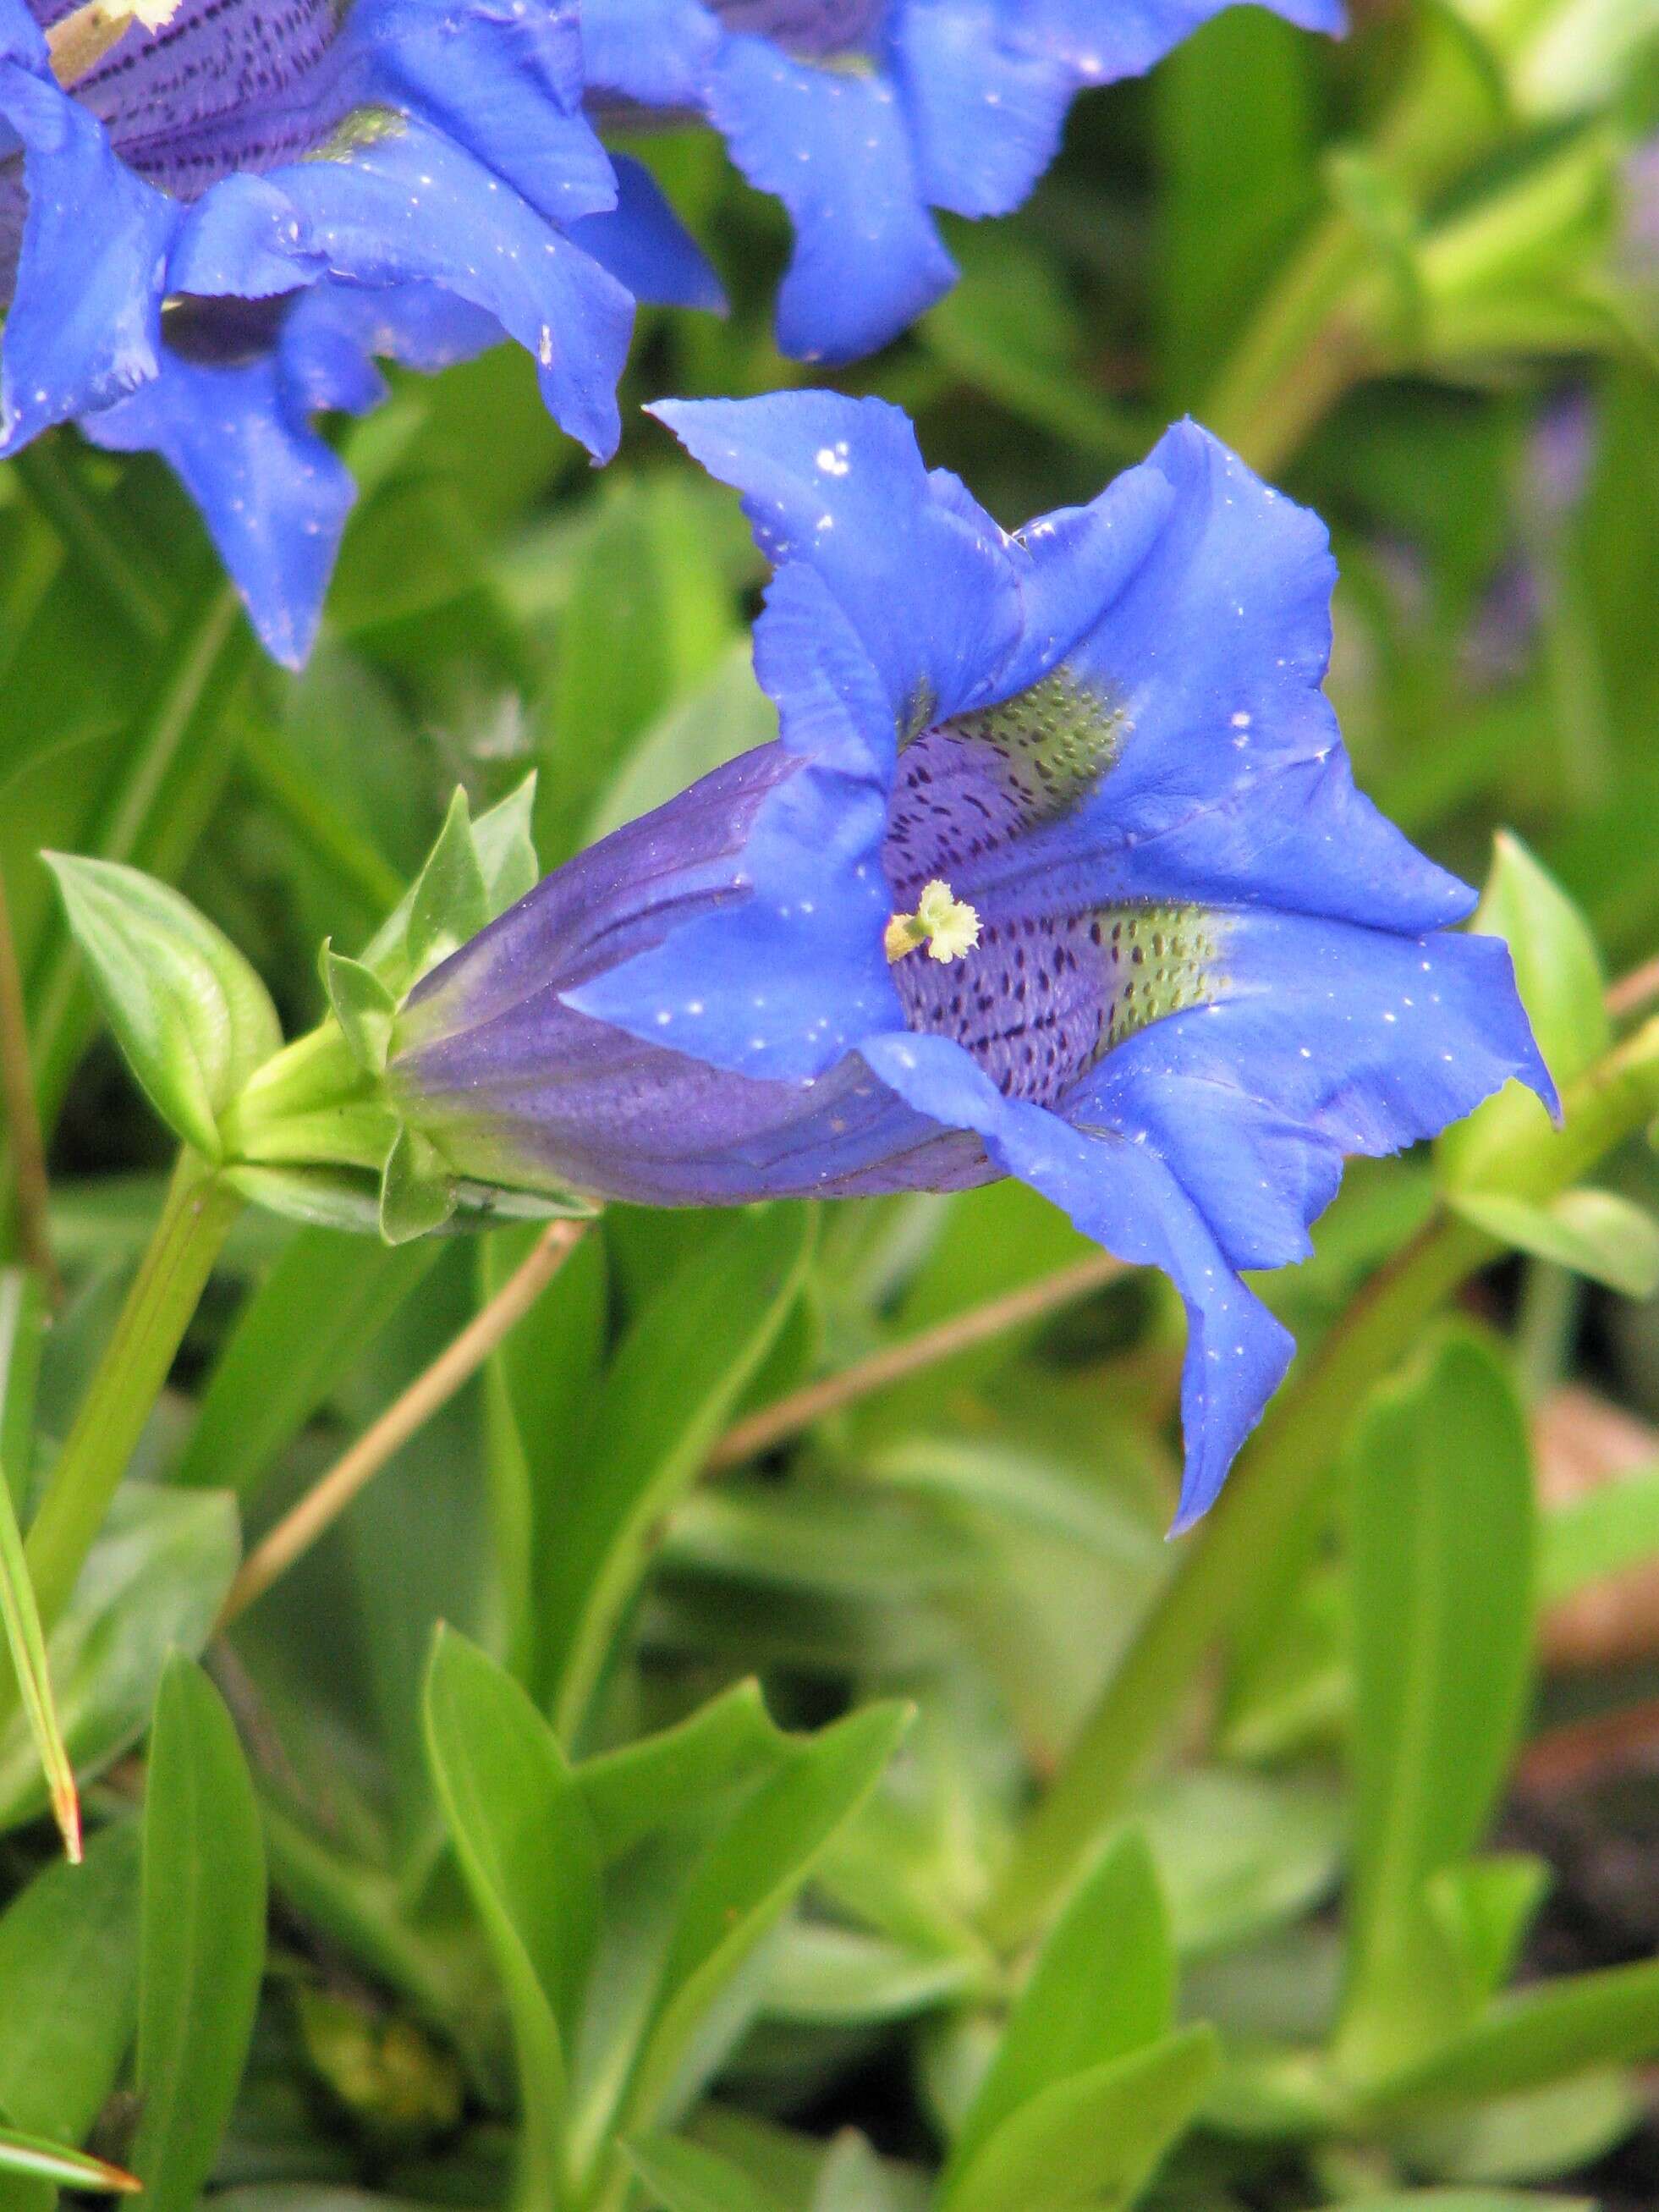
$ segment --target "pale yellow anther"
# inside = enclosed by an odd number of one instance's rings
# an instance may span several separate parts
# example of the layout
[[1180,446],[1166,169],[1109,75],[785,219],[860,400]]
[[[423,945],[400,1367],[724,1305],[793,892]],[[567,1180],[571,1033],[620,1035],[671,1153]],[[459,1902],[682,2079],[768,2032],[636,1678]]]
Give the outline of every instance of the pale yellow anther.
[[976,947],[981,925],[974,906],[955,897],[947,882],[935,878],[925,885],[914,912],[895,915],[886,927],[884,943],[887,960],[893,963],[925,945],[929,958],[946,964]]
[[59,85],[67,89],[86,76],[122,39],[135,21],[152,34],[162,29],[178,11],[182,0],[89,0],[58,21],[46,33],[52,70]]

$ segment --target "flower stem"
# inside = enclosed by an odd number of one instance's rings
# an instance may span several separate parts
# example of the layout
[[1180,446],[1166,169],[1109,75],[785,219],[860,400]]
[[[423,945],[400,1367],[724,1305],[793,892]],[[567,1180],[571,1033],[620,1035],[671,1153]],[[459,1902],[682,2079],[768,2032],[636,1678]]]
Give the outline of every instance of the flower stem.
[[[1404,264],[1411,245],[1374,233],[1346,205],[1332,205],[1286,265],[1198,411],[1201,421],[1255,468],[1269,476],[1279,471],[1343,395],[1361,379],[1390,365],[1399,343],[1390,331],[1413,283]],[[1419,209],[1459,168],[1480,156],[1502,118],[1489,86],[1475,82],[1458,42],[1431,20],[1398,97],[1364,145],[1361,160],[1406,205]]]
[[28,1534],[26,1553],[43,1624],[48,1631],[61,1614],[165,1380],[240,1203],[197,1155],[183,1155],[147,1253]]
[[246,1611],[331,1527],[345,1508],[414,1434],[459,1392],[535,1303],[587,1231],[588,1220],[564,1218],[550,1223],[522,1264],[438,1358],[270,1531],[248,1556],[228,1593],[217,1626],[222,1631]]
[[1371,347],[1361,308],[1361,288],[1371,268],[1366,241],[1346,215],[1334,213],[1326,217],[1285,272],[1199,410],[1204,424],[1258,471],[1271,477],[1291,459],[1326,414],[1371,365]]
[[[1241,1456],[1222,1497],[1136,1632],[1048,1791],[1029,1820],[987,1911],[987,1933],[1010,1949],[1030,1939],[1069,1888],[1161,1742],[1207,1650],[1248,1608],[1329,1471],[1333,1449],[1357,1403],[1419,1337],[1425,1317],[1444,1304],[1468,1277],[1502,1251],[1498,1242],[1443,1209],[1376,1275],[1278,1401]],[[1539,1151],[1528,1194],[1542,1196],[1567,1186],[1606,1151],[1641,1127],[1659,1103],[1659,1018],[1593,1067],[1569,1095],[1565,1133]]]
[[0,878],[0,1087],[9,1134],[18,1248],[25,1265],[40,1277],[53,1305],[61,1298],[61,1284],[53,1261],[47,1228],[49,1191],[46,1157],[29,1048],[25,1001],[9,905],[3,880]]

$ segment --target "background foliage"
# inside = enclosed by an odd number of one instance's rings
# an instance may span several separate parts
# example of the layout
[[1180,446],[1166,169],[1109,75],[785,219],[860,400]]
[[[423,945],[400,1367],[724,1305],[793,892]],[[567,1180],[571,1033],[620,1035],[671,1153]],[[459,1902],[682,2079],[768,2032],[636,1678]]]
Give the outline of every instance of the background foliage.
[[[49,1656],[62,1728],[87,1796],[86,1864],[60,1863],[27,1717],[7,1704],[0,1753],[0,2206],[36,2212],[115,2160],[168,2212],[210,2187],[241,2212],[353,2212],[369,2203],[685,2212],[1009,2212],[1142,2204],[1170,2211],[1651,2203],[1659,2190],[1652,1756],[1659,1602],[1620,1576],[1659,1554],[1659,1337],[1651,1152],[1626,1142],[1563,1204],[1492,1170],[1542,1124],[1505,1100],[1442,1151],[1354,1171],[1306,1267],[1266,1286],[1304,1346],[1282,1401],[1211,1529],[1166,1547],[1180,1313],[1160,1282],[1126,1274],[924,1361],[756,1456],[715,1448],[733,1421],[1090,1257],[1061,1219],[1024,1189],[735,1214],[608,1215],[495,1360],[228,1635],[214,1630],[240,1553],[455,1333],[532,1232],[384,1248],[247,1215],[235,1231]],[[1378,4],[1335,49],[1247,9],[1221,17],[1153,76],[1079,104],[1064,157],[1018,217],[954,235],[963,286],[848,387],[884,392],[1005,521],[1087,496],[1188,407],[1330,520],[1343,566],[1332,690],[1365,785],[1435,854],[1490,888],[1557,1076],[1596,1066],[1616,1033],[1601,992],[1659,939],[1659,415],[1641,166],[1653,71],[1633,40],[1602,71],[1510,66],[1482,35],[1502,9]],[[103,1034],[39,850],[128,860],[183,887],[255,963],[292,1034],[321,1014],[316,946],[362,944],[419,866],[458,781],[482,808],[538,770],[537,843],[548,866],[769,732],[746,655],[760,574],[738,515],[636,412],[619,462],[596,477],[544,416],[528,362],[509,349],[398,394],[341,439],[362,489],[315,660],[294,679],[259,661],[191,512],[163,471],[51,438],[0,473],[0,836],[50,1152],[58,1310],[21,1266],[0,1276],[0,1462],[21,1519],[53,1461],[162,1200],[166,1143]],[[643,149],[723,265],[732,318],[646,317],[628,396],[762,391],[801,377],[766,337],[782,230],[703,137]]]

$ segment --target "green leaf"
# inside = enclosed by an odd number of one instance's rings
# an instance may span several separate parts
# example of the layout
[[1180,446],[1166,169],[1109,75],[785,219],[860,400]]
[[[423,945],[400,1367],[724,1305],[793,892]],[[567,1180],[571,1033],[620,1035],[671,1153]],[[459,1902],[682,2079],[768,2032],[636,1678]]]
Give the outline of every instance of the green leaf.
[[1645,1962],[1542,1982],[1504,1999],[1472,2026],[1426,2056],[1416,2055],[1370,2088],[1368,2102],[1379,2111],[1509,2097],[1601,2068],[1646,2061],[1659,2052],[1659,1962]]
[[1139,428],[1096,390],[1085,363],[1085,335],[1068,301],[1061,274],[1051,258],[1034,251],[1031,234],[1014,235],[1000,227],[960,226],[953,230],[952,245],[967,279],[945,295],[917,327],[919,341],[968,386],[987,394],[1018,419],[1095,459],[1118,463],[1145,449]]
[[1320,1780],[1219,1766],[1177,1768],[1155,1784],[1139,1800],[1136,1814],[1152,1849],[1176,1950],[1188,1957],[1230,1951],[1310,1910],[1334,1889],[1346,1838],[1346,1809],[1338,1793]]
[[988,2140],[943,2200],[949,2212],[1118,2212],[1135,2201],[1171,2146],[1194,2116],[1216,2068],[1216,2041],[1209,2027],[1182,2031],[1124,2057],[1055,2081],[1017,2109]]
[[787,1203],[759,1209],[733,1220],[708,1248],[694,1252],[670,1278],[625,1338],[590,1407],[582,1440],[572,1440],[559,1490],[550,1501],[541,1606],[544,1693],[562,1737],[574,1739],[586,1713],[623,1616],[636,1594],[662,1517],[693,1478],[775,1336],[803,1279],[815,1225],[810,1208]]
[[750,1680],[738,1684],[677,1727],[626,1744],[612,1752],[586,1760],[574,1770],[605,1860],[621,1857],[663,1823],[705,1808],[740,1784],[769,1778],[800,1755],[800,1742],[781,1731],[769,1718],[759,1684]]
[[734,641],[703,684],[646,729],[602,795],[586,831],[592,842],[669,800],[690,784],[734,757],[776,738],[777,710],[755,678],[750,641],[745,637]]
[[552,1733],[520,1686],[474,1646],[452,1631],[441,1628],[434,1644],[424,1700],[428,1756],[452,1838],[506,1993],[514,2028],[521,2092],[520,2183],[526,2202],[561,2203],[569,2051],[579,2021],[599,1919],[599,1848],[586,1805]]
[[100,1003],[127,1061],[154,1107],[179,1138],[211,1159],[221,1154],[217,1118],[253,1072],[281,1048],[281,1026],[264,987],[240,953],[179,894],[130,866],[49,853],[44,856],[58,880],[70,930],[87,963]]
[[[608,1328],[608,1272],[605,1238],[596,1231],[585,1237],[491,1360],[487,1387],[489,1461],[495,1509],[495,1554],[507,1609],[507,1644],[509,1665],[522,1680],[538,1680],[536,1645],[541,1626],[536,1594],[541,1587],[552,1502],[567,1479],[569,1440],[579,1432],[586,1401],[598,1383]],[[541,1231],[530,1226],[500,1230],[480,1240],[481,1295],[493,1297],[528,1255]]]
[[1543,1203],[1481,1190],[1451,1196],[1455,1210],[1482,1230],[1532,1256],[1557,1263],[1634,1299],[1645,1300],[1659,1289],[1659,1225],[1644,1208],[1614,1193],[1579,1185]]
[[1493,1996],[1509,1978],[1530,1927],[1549,1887],[1551,1875],[1547,1863],[1522,1853],[1475,1858],[1445,1868],[1431,1878],[1425,1888],[1425,1904],[1464,1966],[1471,1989],[1482,2001]]
[[247,1769],[230,1719],[217,1692],[193,1662],[176,1653],[162,1674],[151,1738],[144,1813],[141,1959],[136,2083],[143,2107],[131,2159],[154,2212],[190,2212],[212,2168],[239,2086],[252,2034],[265,1955],[265,1869],[258,1814]]
[[811,2212],[899,2212],[899,2200],[881,2160],[864,2136],[848,2130],[836,2137],[820,2170],[812,2199]]
[[779,2212],[778,2202],[745,2172],[720,2154],[697,2143],[672,2136],[653,2136],[627,2143],[628,2160],[645,2185],[649,2201],[666,2212]]
[[0,2171],[94,2191],[136,2192],[143,2185],[133,2176],[96,2158],[40,2138],[22,2135],[0,2124]]
[[[239,1560],[240,1538],[234,1502],[218,1493],[181,1494],[130,1484],[118,1492],[67,1607],[48,1639],[47,1653],[62,1730],[76,1769],[85,1781],[129,1746],[143,1732],[170,1650],[199,1651],[205,1644]],[[31,1734],[19,1712],[0,1731],[0,1829],[35,1816],[46,1797]]]
[[1176,1964],[1166,1911],[1150,1852],[1141,1834],[1131,1830],[1110,1844],[1054,1923],[1008,2021],[994,2061],[954,2146],[941,2187],[943,2201],[950,2202],[990,2138],[1045,2092],[1154,2043],[1174,2026]]
[[717,550],[731,530],[732,516],[676,473],[641,481],[608,477],[584,542],[559,626],[555,678],[537,735],[544,773],[537,816],[538,845],[550,865],[568,857],[589,824],[596,800],[643,732],[705,674],[733,632],[735,611]]
[[408,976],[414,978],[478,933],[490,918],[489,896],[465,790],[458,788],[453,797],[442,829],[412,890],[404,943]]
[[[1517,839],[1504,834],[1497,840],[1492,871],[1471,927],[1476,933],[1502,936],[1510,945],[1518,988],[1544,1059],[1559,1089],[1573,1083],[1606,1048],[1611,1030],[1603,1000],[1604,979],[1595,942],[1580,912]],[[1443,1186],[1456,1197],[1505,1188],[1504,1155],[1524,1152],[1546,1133],[1542,1108],[1531,1095],[1513,1083],[1439,1140],[1438,1154]]]
[[1352,1734],[1355,1867],[1349,1923],[1350,1985],[1342,2040],[1345,2063],[1363,2074],[1386,2070],[1456,2027],[1472,1996],[1425,1903],[1425,1884],[1468,1852],[1489,1819],[1515,1744],[1527,1694],[1532,1626],[1533,1478],[1524,1415],[1501,1361],[1471,1329],[1446,1330],[1401,1382],[1380,1389],[1364,1413],[1352,1449],[1351,1575],[1355,1671],[1355,1723]]
[[93,1834],[81,1867],[52,1864],[17,1894],[0,1917],[0,1987],[7,1995],[0,2011],[0,2107],[23,2130],[73,2143],[84,2137],[112,2090],[136,2025],[138,1969],[139,1838],[136,1823],[125,1822]]
[[725,2049],[742,2016],[732,2013],[733,1984],[741,1969],[793,1900],[830,1841],[872,1793],[908,1723],[908,1709],[889,1703],[857,1712],[815,1737],[788,1767],[745,1800],[699,1863],[680,1901],[646,2036],[622,2107],[626,2132],[673,2121]]
[[8,1483],[14,1504],[21,1507],[27,1499],[33,1459],[34,1403],[46,1317],[44,1294],[38,1277],[21,1267],[0,1267],[0,1479]]
[[385,1072],[398,1000],[372,967],[337,953],[325,941],[320,957],[321,977],[331,1009],[356,1061],[365,1073],[377,1077]]
[[769,2018],[819,2026],[863,2027],[877,2021],[909,2017],[983,1991],[990,1973],[987,1960],[966,1946],[951,1951],[916,1949],[890,1940],[811,1919],[787,1924],[770,1958],[767,1996]]
[[1345,2212],[1595,2212],[1589,2199],[1541,2197],[1534,2192],[1504,2190],[1449,2188],[1412,2191],[1352,2199],[1346,2204]]
[[353,1365],[429,1272],[441,1249],[435,1240],[390,1249],[380,1239],[312,1227],[295,1236],[238,1316],[201,1398],[195,1425],[173,1480],[181,1486],[228,1490],[246,1499],[285,1448],[325,1403]]
[[[1176,401],[1195,400],[1209,384],[1224,348],[1257,303],[1297,222],[1316,207],[1314,57],[1307,40],[1263,13],[1229,9],[1180,45],[1151,82],[1162,187],[1154,204],[1159,234],[1152,268],[1170,393]],[[1238,161],[1233,132],[1241,112],[1251,118],[1250,160]]]
[[62,1734],[53,1692],[46,1645],[9,1487],[3,1468],[0,1468],[0,1620],[18,1683],[24,1717],[33,1738],[49,1791],[53,1814],[70,1862],[78,1863],[82,1856],[80,1808],[73,1770]]
[[1593,1583],[1659,1559],[1659,1466],[1658,1462],[1620,1477],[1543,1514],[1540,1525],[1539,1601],[1543,1608],[1559,1604]]

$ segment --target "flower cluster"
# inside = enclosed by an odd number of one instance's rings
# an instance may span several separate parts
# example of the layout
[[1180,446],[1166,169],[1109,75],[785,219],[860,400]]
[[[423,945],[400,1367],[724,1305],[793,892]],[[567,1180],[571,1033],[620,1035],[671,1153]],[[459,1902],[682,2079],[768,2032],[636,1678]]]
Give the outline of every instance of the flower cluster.
[[[583,0],[583,32],[592,101],[603,116],[650,110],[707,118],[749,182],[785,203],[799,241],[778,300],[778,339],[784,352],[811,361],[844,362],[885,344],[951,286],[957,274],[930,210],[980,218],[1008,213],[1023,201],[1054,155],[1068,106],[1079,90],[1145,72],[1228,0]],[[631,235],[628,276],[640,296],[681,301],[695,298],[682,237],[645,204],[615,227]],[[1278,13],[1304,27],[1335,32],[1342,23],[1340,0],[1270,0]]]
[[1032,1183],[1111,1251],[1167,1272],[1188,1307],[1182,1524],[1205,1510],[1290,1358],[1291,1340],[1239,1275],[1300,1259],[1349,1153],[1386,1153],[1437,1130],[1516,1076],[1553,1103],[1501,940],[1451,933],[1474,896],[1415,850],[1358,791],[1323,692],[1334,568],[1324,530],[1194,425],[1180,425],[1093,502],[1006,535],[952,476],[924,469],[903,415],[879,402],[804,393],[657,410],[706,468],[738,487],[774,574],[754,650],[781,733],[574,860],[416,985],[391,1026],[386,1086],[398,1113],[455,1175],[482,1183],[671,1204],[962,1188],[1010,1174]]
[[580,39],[570,0],[181,0],[127,27],[101,0],[67,18],[47,0],[0,0],[0,302],[9,303],[0,373],[0,452],[14,452],[49,426],[73,418],[97,444],[161,453],[196,499],[269,650],[291,664],[306,656],[353,489],[347,471],[310,425],[320,410],[364,411],[380,396],[377,355],[434,369],[509,335],[533,354],[548,408],[601,459],[618,440],[615,390],[632,321],[629,295],[570,234],[616,204],[615,179],[583,111]]

